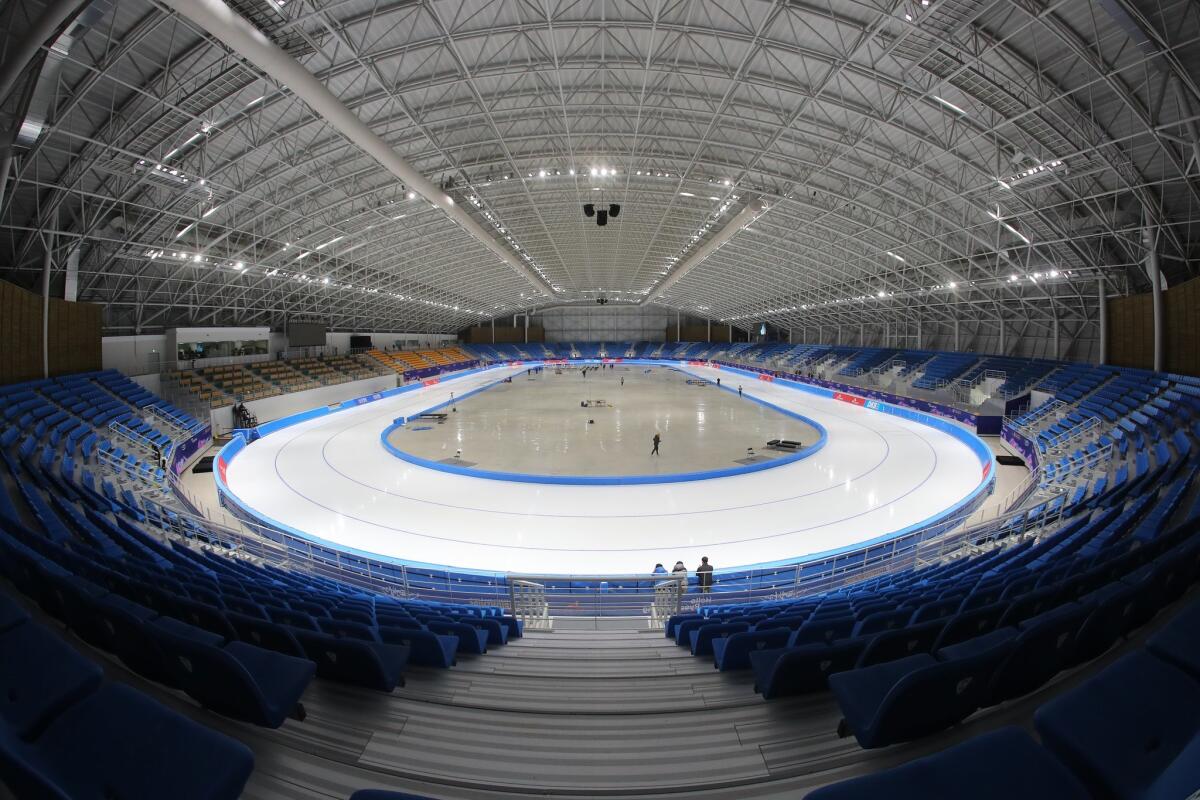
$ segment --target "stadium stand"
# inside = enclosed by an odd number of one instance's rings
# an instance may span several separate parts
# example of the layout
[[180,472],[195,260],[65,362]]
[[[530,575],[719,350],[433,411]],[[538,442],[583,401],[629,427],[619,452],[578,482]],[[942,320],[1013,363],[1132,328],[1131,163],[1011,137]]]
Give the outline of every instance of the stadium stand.
[[[997,533],[967,554],[867,578],[829,591],[755,603],[721,604],[721,593],[744,585],[744,576],[718,574],[711,601],[667,621],[664,631],[686,656],[754,686],[764,700],[827,693],[844,721],[839,730],[867,750],[935,734],[985,709],[1030,695],[1065,672],[1086,667],[1151,622],[1200,576],[1197,433],[1200,399],[1183,378],[1105,367],[1063,366],[1045,373],[1053,413],[1033,409],[1012,422],[1032,434],[1049,457],[1047,475],[1073,475],[1075,490],[1057,497],[1053,514],[1032,505],[1025,514],[1048,524]],[[120,488],[104,474],[108,423],[116,419],[162,447],[199,423],[114,373],[92,373],[4,388],[0,508],[0,563],[7,581],[73,634],[156,686],[181,692],[216,715],[268,729],[304,721],[310,683],[331,681],[389,694],[416,668],[451,675],[461,658],[494,658],[524,631],[496,605],[468,605],[383,595],[334,579],[262,563],[222,544],[220,534],[184,517],[141,491]],[[1149,639],[1145,653],[1127,657],[1044,707],[1037,717],[1042,746],[1009,730],[815,796],[842,797],[872,786],[913,792],[934,768],[948,793],[989,747],[1021,757],[1022,767],[996,786],[996,792],[1038,782],[1045,791],[1164,797],[1195,778],[1196,723],[1173,722],[1165,696],[1186,697],[1197,679],[1194,608]],[[93,709],[130,706],[129,720],[162,718],[166,738],[199,736],[190,756],[200,764],[229,744],[235,749],[203,777],[235,793],[250,772],[245,751],[131,691],[63,677],[63,695],[46,707],[5,710],[0,752],[6,782],[68,796],[90,778],[65,765],[77,730],[96,730]],[[1158,691],[1136,696],[1105,726],[1087,718],[1088,705],[1133,681],[1149,681]],[[1064,463],[1056,437],[1093,418],[1084,450],[1095,444],[1095,459]],[[849,351],[804,351],[832,364],[884,364],[906,354]],[[0,638],[37,625],[17,603],[0,602]],[[759,364],[798,355],[790,348],[771,350]],[[1162,746],[1140,765],[1134,757],[1152,741]],[[705,349],[691,343],[671,347],[682,358]],[[59,681],[56,672],[11,679]],[[519,355],[516,346],[496,346],[495,356]],[[1139,723],[1133,709],[1157,710]],[[1,658],[0,673],[15,669],[10,658]],[[166,787],[178,776],[152,775]],[[731,356],[754,354],[748,345]]]
[[372,360],[360,355],[334,357],[306,358],[225,365],[167,372],[161,376],[166,390],[178,390],[189,394],[208,407],[217,408],[232,405],[239,401],[249,401],[386,374],[384,367]]

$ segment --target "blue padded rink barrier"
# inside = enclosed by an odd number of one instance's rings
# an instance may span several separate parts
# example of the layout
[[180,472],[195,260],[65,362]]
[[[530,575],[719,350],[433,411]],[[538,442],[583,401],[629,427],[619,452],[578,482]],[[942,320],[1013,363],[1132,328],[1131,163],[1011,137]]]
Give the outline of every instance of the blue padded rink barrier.
[[331,409],[317,409],[260,427],[258,439],[247,445],[240,437],[222,451],[215,477],[226,502],[268,525],[342,551],[398,563],[445,566],[466,573],[596,574],[642,572],[657,562],[694,564],[705,555],[720,569],[790,563],[852,549],[918,529],[980,502],[994,482],[992,451],[966,428],[942,419],[873,402],[864,407],[838,399],[828,390],[783,380],[763,381],[754,373],[733,368],[628,360],[629,368],[668,366],[734,391],[740,383],[746,397],[802,417],[824,432],[825,441],[782,463],[745,474],[699,475],[687,480],[625,481],[598,485],[486,479],[396,457],[382,442],[398,418],[410,418],[482,390],[537,364],[505,365],[468,371],[429,385],[415,384]]

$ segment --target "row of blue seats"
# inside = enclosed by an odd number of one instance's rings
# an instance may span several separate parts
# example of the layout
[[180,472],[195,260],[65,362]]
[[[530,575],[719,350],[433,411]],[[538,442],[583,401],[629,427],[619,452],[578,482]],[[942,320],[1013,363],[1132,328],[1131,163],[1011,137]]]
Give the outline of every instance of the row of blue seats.
[[[314,632],[379,640],[384,627],[414,629],[418,632],[404,637],[392,631],[392,639],[405,638],[426,641],[425,632],[441,635],[428,644],[431,663],[445,662],[446,641],[450,642],[449,652],[485,653],[489,644],[502,645],[512,636],[521,636],[521,628],[515,619],[502,616],[499,608],[399,601],[396,611],[405,615],[406,620],[393,620],[370,631],[377,621],[370,612],[356,617],[343,615],[340,621],[362,623],[367,629],[343,626],[336,630],[328,630],[332,623],[322,618],[333,616],[321,604],[328,601],[322,597],[281,600],[269,590],[248,597],[229,596],[232,589],[223,594],[219,591],[203,598],[215,606],[205,621],[216,632],[228,636],[234,627],[231,623],[219,621],[222,612],[227,611],[259,620]],[[75,501],[88,504],[82,512],[60,499],[63,520],[50,509],[34,487],[37,468],[19,472],[23,468],[5,458],[29,506],[33,508],[45,530],[54,532],[54,541],[69,542],[74,534],[110,555],[117,552],[96,528],[97,523],[104,527],[104,514],[113,510],[98,499],[76,494]],[[118,516],[117,527],[123,524],[139,541],[146,536],[137,527]],[[171,613],[171,603],[169,594],[158,608],[163,613]],[[72,492],[72,487],[57,479],[53,483],[60,491]],[[171,590],[186,597],[189,592],[175,584]],[[277,631],[276,640],[288,638]],[[42,480],[54,478],[41,473]],[[156,581],[171,580],[157,576]]]
[[929,390],[938,388],[942,383],[951,382],[959,378],[979,357],[973,354],[953,353],[944,353],[934,357],[926,364],[922,375],[911,382],[914,388],[925,389]]
[[8,597],[0,593],[0,722],[0,781],[18,797],[76,800],[80,798],[142,798],[169,797],[178,800],[216,800],[239,797],[253,769],[254,757],[245,745],[192,721],[123,684],[104,681],[102,670],[44,627],[32,621],[27,612]]
[[856,376],[868,371],[882,364],[896,355],[897,351],[891,348],[865,348],[860,350],[848,360],[838,374],[846,376]]
[[[1128,506],[1115,502],[1093,517],[1077,519],[1035,545],[1027,541],[989,556],[961,560],[932,570],[891,577],[891,586],[858,587],[822,598],[709,608],[705,613],[671,618],[666,632],[698,653],[712,652],[717,668],[754,667],[757,687],[766,697],[832,688],[846,715],[846,732],[853,732],[864,747],[880,746],[936,730],[958,721],[979,707],[996,703],[1038,687],[1062,668],[1097,656],[1200,576],[1200,502],[1191,510],[1189,523],[1167,534],[1162,529],[1198,476],[1194,464],[1158,497],[1151,491],[1135,496]],[[969,694],[959,690],[969,683],[975,689]]]
[[1164,800],[1194,796],[1200,785],[1200,625],[1200,601],[1194,601],[1136,652],[1130,653],[1076,687],[1041,706],[1034,718],[1041,745],[1021,728],[1007,727],[972,739],[947,750],[886,771],[845,781],[813,792],[809,800],[862,800],[885,797],[899,800],[972,797],[978,800],[1086,800],[1093,798]]

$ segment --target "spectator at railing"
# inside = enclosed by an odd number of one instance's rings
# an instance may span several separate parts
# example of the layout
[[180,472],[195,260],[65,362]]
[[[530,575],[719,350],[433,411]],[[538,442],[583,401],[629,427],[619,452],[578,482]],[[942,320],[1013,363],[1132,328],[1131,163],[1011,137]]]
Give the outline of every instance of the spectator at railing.
[[701,560],[701,564],[697,567],[696,572],[701,593],[710,593],[713,581],[713,568],[709,563],[708,557],[704,556]]

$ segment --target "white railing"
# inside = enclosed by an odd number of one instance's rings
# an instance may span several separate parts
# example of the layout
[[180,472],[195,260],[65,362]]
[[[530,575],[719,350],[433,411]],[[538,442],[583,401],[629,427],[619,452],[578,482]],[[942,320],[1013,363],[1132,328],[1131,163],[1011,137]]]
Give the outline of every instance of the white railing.
[[1040,446],[1044,445],[1045,452],[1048,456],[1068,450],[1098,438],[1103,422],[1099,417],[1093,416],[1082,421],[1062,432],[1045,438],[1039,437],[1035,439]]
[[[140,456],[144,461],[158,450],[164,450],[146,435],[137,431],[120,421],[114,420],[108,423],[108,429],[109,433],[125,442],[127,447],[136,447],[141,451]],[[159,465],[155,459],[155,468]],[[164,448],[169,452],[170,447]],[[164,457],[168,453],[161,453]]]
[[[1071,481],[1071,486],[1077,485],[1079,481],[1090,482],[1096,470],[1102,467],[1106,471],[1113,462],[1113,445],[1109,443],[1095,448],[1082,448],[1076,449],[1054,460],[1046,459],[1044,473],[1047,484],[1063,484],[1067,481]],[[1054,469],[1052,478],[1050,469],[1052,465]]]
[[538,626],[551,626],[555,617],[570,617],[588,619],[645,617],[651,627],[662,626],[671,615],[680,613],[686,590],[686,576],[665,574],[556,575],[510,573],[504,576],[509,590],[509,606],[514,616]]
[[534,582],[510,577],[509,584],[510,609],[515,617],[523,623],[526,629],[539,630],[550,630],[554,624],[549,612],[549,605],[546,599],[544,585]]
[[167,432],[173,440],[186,439],[203,429],[204,424],[194,417],[192,426],[186,425],[184,420],[168,413],[156,405],[150,405],[140,409],[153,418],[154,422],[167,428]]
[[161,483],[156,477],[158,466],[142,460],[136,465],[130,463],[123,458],[118,458],[112,449],[104,450],[97,449],[96,454],[97,462],[109,476],[115,478],[120,482],[130,482],[135,485],[142,484],[158,492],[169,492],[165,479]]
[[[1056,422],[1066,415],[1074,407],[1056,399],[1052,398],[1030,412],[1014,418],[1006,417],[1003,424],[1031,440],[1036,439],[1037,434],[1042,428],[1046,418],[1052,416]],[[1022,423],[1017,421],[1023,419]]]

